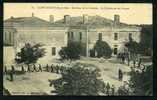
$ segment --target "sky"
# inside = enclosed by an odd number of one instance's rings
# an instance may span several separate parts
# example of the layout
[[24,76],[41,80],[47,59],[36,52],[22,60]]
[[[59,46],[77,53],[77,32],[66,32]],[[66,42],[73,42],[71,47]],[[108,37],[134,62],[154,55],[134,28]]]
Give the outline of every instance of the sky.
[[54,20],[58,20],[63,18],[65,16],[63,15],[77,16],[81,16],[84,14],[86,14],[90,16],[97,15],[113,20],[115,14],[121,15],[120,16],[120,21],[129,24],[152,24],[152,4],[150,3],[4,3],[4,20],[11,17],[11,16],[16,17],[31,17],[33,12],[34,14],[34,16],[47,20],[49,20],[49,16],[52,15],[54,15]]

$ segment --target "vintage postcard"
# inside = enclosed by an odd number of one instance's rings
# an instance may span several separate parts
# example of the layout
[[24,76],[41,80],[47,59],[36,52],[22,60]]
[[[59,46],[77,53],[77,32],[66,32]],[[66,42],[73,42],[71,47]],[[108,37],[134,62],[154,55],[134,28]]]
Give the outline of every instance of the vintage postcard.
[[153,48],[152,9],[152,3],[122,3],[124,4],[116,3],[4,3],[3,36],[3,64],[4,62],[3,71],[3,94],[6,95],[75,95],[80,96],[84,95],[103,96],[153,96],[153,66],[152,62],[153,56]]

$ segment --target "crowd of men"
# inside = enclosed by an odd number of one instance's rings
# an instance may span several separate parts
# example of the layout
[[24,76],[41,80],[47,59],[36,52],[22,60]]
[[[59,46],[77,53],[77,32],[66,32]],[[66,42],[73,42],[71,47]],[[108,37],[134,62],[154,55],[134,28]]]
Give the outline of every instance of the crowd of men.
[[[67,68],[66,66],[54,65],[55,64],[49,65],[47,63],[46,67],[42,67],[42,65],[41,64],[37,65],[33,64],[34,65],[30,65],[28,64],[27,66],[23,66],[22,64],[21,68],[21,72],[25,73],[26,72],[43,72],[41,71],[51,72],[59,74],[64,72],[68,69]],[[16,73],[15,67],[12,65],[11,68],[11,70],[8,70],[6,66],[4,68],[4,74],[11,76],[10,77],[10,81],[13,81],[14,80],[14,76]]]

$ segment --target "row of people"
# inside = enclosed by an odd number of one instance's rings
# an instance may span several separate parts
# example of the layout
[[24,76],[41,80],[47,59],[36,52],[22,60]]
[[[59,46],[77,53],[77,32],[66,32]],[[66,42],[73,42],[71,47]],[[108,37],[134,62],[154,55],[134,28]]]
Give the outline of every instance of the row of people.
[[[22,64],[21,69],[21,71],[24,72],[40,72],[44,71],[51,72],[59,73],[64,72],[67,68],[67,67],[62,65],[62,66],[57,65],[53,65],[53,63],[50,67],[47,63],[46,67],[42,67],[42,66],[40,63],[38,66],[34,64],[33,66],[27,65],[26,69]],[[15,72],[15,68],[12,64],[11,68],[11,72]],[[4,68],[4,73],[7,74],[8,72],[6,65]]]

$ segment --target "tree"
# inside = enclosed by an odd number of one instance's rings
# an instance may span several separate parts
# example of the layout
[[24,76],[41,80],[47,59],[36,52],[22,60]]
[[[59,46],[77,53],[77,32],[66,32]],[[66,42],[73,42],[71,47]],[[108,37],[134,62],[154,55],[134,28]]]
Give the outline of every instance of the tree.
[[141,36],[140,45],[140,53],[146,55],[151,55],[151,52],[153,48],[153,40],[152,42],[153,38],[153,34],[152,25],[141,25],[142,29],[141,31],[141,35],[140,38]]
[[63,59],[70,59],[74,60],[75,59],[79,59],[80,57],[81,52],[82,48],[80,43],[76,42],[71,42],[69,43],[68,43],[67,47],[63,47],[59,52],[59,54],[62,60]]
[[62,73],[62,77],[61,78],[54,81],[53,83],[57,93],[59,94],[57,95],[99,95],[99,93],[103,91],[104,87],[102,86],[104,86],[104,82],[101,80],[97,78],[101,76],[100,75],[99,71],[95,66],[87,64],[77,63],[75,64],[71,67],[66,70],[66,72]]
[[101,57],[110,58],[112,53],[112,49],[111,48],[108,44],[107,42],[99,40],[98,39],[95,45],[94,44],[94,49],[97,53],[97,57]]
[[138,43],[131,38],[130,38],[128,42],[126,43],[125,44],[125,45],[130,53],[131,58],[130,59],[134,60],[135,59],[137,54],[139,53],[140,47],[139,43]]
[[130,74],[131,77],[129,81],[129,86],[131,90],[132,90],[134,95],[144,95],[149,96],[153,95],[153,66],[151,65],[149,66],[144,66],[146,67],[145,70],[138,70],[132,69],[131,73]]
[[43,45],[39,44],[32,45],[28,43],[26,43],[24,47],[20,49],[22,50],[15,55],[17,55],[17,59],[16,57],[15,60],[17,63],[26,63],[24,64],[36,63],[36,62],[38,59],[39,58],[44,56],[45,54],[45,49],[40,47],[43,47],[41,46]]

